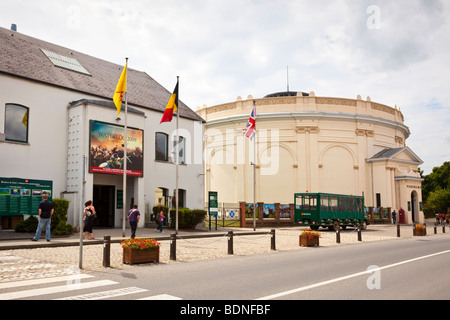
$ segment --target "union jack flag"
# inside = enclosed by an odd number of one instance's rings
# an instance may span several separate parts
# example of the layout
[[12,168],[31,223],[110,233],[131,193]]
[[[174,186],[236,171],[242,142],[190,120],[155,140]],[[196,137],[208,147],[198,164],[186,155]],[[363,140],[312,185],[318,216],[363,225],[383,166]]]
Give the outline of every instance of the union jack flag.
[[256,108],[254,103],[254,107],[248,121],[244,130],[243,129],[243,134],[251,140],[253,139],[256,133]]

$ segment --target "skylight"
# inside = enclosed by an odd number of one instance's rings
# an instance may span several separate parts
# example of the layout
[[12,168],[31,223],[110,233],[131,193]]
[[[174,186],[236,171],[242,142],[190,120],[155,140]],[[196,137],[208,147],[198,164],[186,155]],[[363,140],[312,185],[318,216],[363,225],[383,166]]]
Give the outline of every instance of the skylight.
[[49,50],[41,49],[42,51],[50,60],[55,66],[66,69],[72,71],[87,75],[91,75],[76,59],[59,54]]

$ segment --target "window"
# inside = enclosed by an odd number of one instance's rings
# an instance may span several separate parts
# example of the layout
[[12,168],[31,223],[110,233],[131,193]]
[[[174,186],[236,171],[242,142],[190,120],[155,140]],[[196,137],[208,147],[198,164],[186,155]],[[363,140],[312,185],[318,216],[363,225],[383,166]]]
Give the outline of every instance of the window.
[[158,160],[164,161],[168,161],[168,135],[164,133],[161,133],[157,132],[155,142],[156,140],[155,147],[155,159]]
[[28,141],[28,134],[29,112],[29,108],[20,105],[12,104],[6,104],[5,113],[5,138],[7,141],[11,141],[27,143]]
[[347,198],[345,197],[339,197],[339,210],[340,212],[344,212],[347,210],[346,206],[347,208],[347,203],[346,203]]
[[[180,165],[185,163],[185,138],[181,136],[179,136],[179,157],[178,157]],[[177,146],[176,141],[174,138],[173,145],[173,154],[175,155],[177,151]],[[173,158],[175,161],[175,156]]]

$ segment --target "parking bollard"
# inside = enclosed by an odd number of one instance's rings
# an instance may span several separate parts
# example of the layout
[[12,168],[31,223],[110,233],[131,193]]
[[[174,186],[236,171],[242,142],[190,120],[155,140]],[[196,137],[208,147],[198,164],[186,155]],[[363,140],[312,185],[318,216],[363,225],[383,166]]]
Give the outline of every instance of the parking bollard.
[[227,237],[228,235],[228,254],[232,255],[234,254],[233,249],[233,231],[229,231]]
[[104,236],[104,240],[103,247],[104,245],[103,252],[103,267],[107,267],[106,268],[110,267],[110,254],[111,240],[111,236],[106,236],[108,235]]
[[434,227],[434,234],[437,234],[437,226],[435,222]]
[[336,231],[336,243],[340,243],[340,230],[339,227]]
[[401,225],[397,224],[397,237],[400,237],[400,226]]
[[271,232],[271,250],[276,250],[275,239],[275,229],[272,229]]
[[362,227],[358,225],[358,241],[362,241],[361,228]]
[[442,230],[444,234],[445,232],[445,223],[443,223]]
[[170,237],[170,260],[176,260],[176,234],[171,234]]

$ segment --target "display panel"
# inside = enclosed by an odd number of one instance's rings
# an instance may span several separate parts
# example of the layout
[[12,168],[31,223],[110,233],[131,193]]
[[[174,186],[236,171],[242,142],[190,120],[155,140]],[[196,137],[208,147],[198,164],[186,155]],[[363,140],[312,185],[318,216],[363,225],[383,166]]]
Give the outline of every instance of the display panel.
[[[124,127],[102,122],[94,121],[90,121],[90,154],[89,171],[92,173],[98,173],[123,175],[124,147]],[[127,127],[127,155],[128,159],[127,166],[127,175],[143,177],[143,142],[144,134],[143,130]]]
[[52,181],[11,178],[0,178],[0,216],[13,216],[34,215],[38,215],[39,204],[42,200],[42,195],[46,194],[49,201],[52,201],[53,187],[53,183]]

